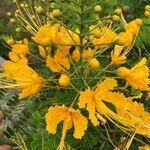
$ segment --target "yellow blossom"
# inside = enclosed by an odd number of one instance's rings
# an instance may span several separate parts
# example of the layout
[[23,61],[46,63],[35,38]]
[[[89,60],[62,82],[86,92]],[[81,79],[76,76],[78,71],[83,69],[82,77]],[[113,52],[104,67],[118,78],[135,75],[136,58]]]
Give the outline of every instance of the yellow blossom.
[[[107,94],[108,91],[111,90],[117,85],[115,80],[113,79],[111,79],[107,78],[106,80],[101,83],[102,84],[97,85],[97,87],[95,91],[93,91],[89,89],[85,90],[85,91],[80,93],[79,102],[78,104],[79,108],[83,108],[86,107],[86,108],[89,113],[89,118],[95,127],[96,126],[99,124],[99,122],[96,116],[96,112],[97,112],[101,114],[103,110],[102,109],[100,113],[99,110],[98,106],[100,105],[100,101],[102,100],[104,95]],[[99,99],[98,99],[95,97],[99,97]]]
[[129,69],[125,67],[120,67],[120,68],[116,70],[116,74],[122,78],[126,80],[126,86],[130,85],[131,86],[137,89],[144,90],[150,90],[149,86],[148,88],[149,81],[148,76],[149,78],[149,69],[146,65],[146,60],[147,62],[146,58],[143,58],[138,64],[133,67],[134,68]]
[[64,53],[59,50],[57,50],[55,55],[53,59],[51,56],[47,56],[47,62],[46,60],[47,66],[52,70],[50,71],[56,72],[60,72],[66,70],[64,69],[69,69],[70,67],[69,61],[67,57]]
[[[37,74],[33,69],[29,67],[25,61],[21,61],[14,63],[16,62],[9,61],[5,61],[3,65],[5,77],[3,85],[4,83],[4,88],[17,88],[21,90],[21,93],[19,95],[19,99],[22,99],[31,95],[33,95],[39,92],[44,85],[44,79]],[[13,81],[16,81],[16,83],[13,83]],[[7,82],[8,79],[8,84]],[[9,82],[10,81],[12,82]]]
[[[118,127],[124,131],[127,130],[143,135],[150,136],[150,114],[147,112],[145,112],[143,105],[140,104],[131,100],[134,98],[138,98],[142,96],[140,95],[135,97],[131,97],[127,98],[121,93],[112,92],[112,91],[117,85],[117,84],[116,80],[110,78],[106,78],[102,83],[98,84],[96,89],[92,90],[88,89],[83,92],[82,91],[79,98],[79,102],[78,104],[80,108],[86,108],[89,113],[89,118],[93,124],[95,126],[99,124],[98,118],[96,114],[103,115]],[[116,109],[116,113],[111,110],[105,103],[109,103],[113,104]]]
[[111,64],[121,64],[125,63],[126,59],[125,53],[122,53],[122,52],[124,48],[124,46],[115,45],[114,51],[111,52]]
[[132,127],[131,130],[132,130],[136,133],[146,136],[150,137],[150,115],[149,113],[145,111],[143,104],[142,104],[132,101],[132,99],[137,98],[141,98],[141,94],[137,96],[133,97],[129,97],[127,98],[121,93],[112,92],[108,92],[108,94],[104,100],[114,105],[116,109],[116,113],[122,118],[125,120],[126,124],[130,125]]
[[31,38],[35,41],[35,42],[43,46],[49,46],[55,43],[56,38],[56,34],[58,31],[59,26],[61,25],[58,24],[56,24],[52,26],[48,25],[45,25],[39,28],[39,30],[35,36]]
[[55,134],[56,132],[57,125],[62,121],[63,121],[63,124],[62,135],[60,143],[58,147],[59,150],[63,150],[64,146],[65,147],[64,143],[67,130],[72,129],[70,128],[74,127],[74,132],[73,136],[78,139],[81,139],[84,134],[85,134],[85,130],[87,129],[88,122],[86,118],[83,116],[82,115],[79,110],[74,110],[74,109],[70,107],[70,108],[63,106],[57,106],[53,107],[51,106],[48,111],[48,112],[45,117],[47,126],[46,128],[49,133]]

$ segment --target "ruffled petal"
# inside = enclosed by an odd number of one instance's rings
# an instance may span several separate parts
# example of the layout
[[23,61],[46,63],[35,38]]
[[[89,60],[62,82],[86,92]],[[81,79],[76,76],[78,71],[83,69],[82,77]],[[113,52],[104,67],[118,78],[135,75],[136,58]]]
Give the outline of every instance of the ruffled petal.
[[48,111],[48,112],[45,117],[47,126],[46,128],[48,132],[54,134],[56,133],[56,129],[58,124],[65,119],[66,114],[68,110],[66,107],[56,106],[54,107],[50,107]]
[[88,122],[86,118],[83,116],[82,115],[79,111],[74,111],[76,112],[72,112],[72,117],[75,130],[74,131],[74,135],[73,136],[78,139],[81,139],[84,134],[85,134],[85,130],[87,129]]

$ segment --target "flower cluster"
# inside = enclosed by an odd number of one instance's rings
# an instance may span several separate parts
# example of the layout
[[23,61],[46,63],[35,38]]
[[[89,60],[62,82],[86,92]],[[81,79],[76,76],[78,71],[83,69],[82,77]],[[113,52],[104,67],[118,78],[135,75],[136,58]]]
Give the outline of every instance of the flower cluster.
[[[94,126],[104,125],[108,120],[125,132],[128,131],[148,137],[150,137],[150,114],[145,110],[143,105],[135,100],[141,98],[143,91],[149,91],[149,69],[147,65],[147,59],[144,57],[135,64],[131,69],[124,64],[128,61],[127,57],[132,49],[142,25],[142,20],[138,18],[128,23],[124,19],[121,9],[115,10],[116,16],[107,16],[103,18],[99,18],[98,13],[102,10],[99,5],[95,6],[94,10],[96,14],[96,21],[92,24],[88,25],[87,31],[83,31],[85,26],[82,22],[82,18],[77,28],[73,30],[63,23],[63,14],[57,9],[45,13],[42,6],[35,6],[34,11],[29,4],[24,3],[20,5],[16,2],[18,9],[15,13],[16,21],[20,22],[20,27],[15,30],[18,31],[26,31],[31,34],[31,42],[29,40],[25,39],[21,41],[16,41],[10,37],[6,36],[4,37],[7,44],[9,44],[11,48],[9,55],[10,60],[4,62],[2,71],[0,75],[1,79],[0,83],[2,88],[20,89],[19,99],[26,99],[29,97],[41,92],[45,88],[51,87],[51,92],[61,89],[71,94],[70,91],[76,92],[76,96],[72,100],[68,98],[68,102],[53,106],[51,103],[45,118],[46,124],[46,130],[51,134],[55,134],[58,124],[63,122],[61,142],[58,147],[59,150],[63,150],[65,147],[65,137],[69,129],[74,128],[74,138],[81,139],[84,135],[90,123]],[[36,53],[35,57],[42,63],[42,67],[47,69],[53,75],[46,77],[42,74],[38,74],[38,64],[32,67],[32,47],[30,47],[30,43],[34,43],[35,45],[34,50]],[[138,89],[141,93],[137,95],[126,96],[125,92],[131,88]],[[112,20],[116,20],[120,21],[119,29],[118,31]],[[103,53],[108,62],[107,67],[101,60]],[[126,82],[125,87],[121,87],[120,80]],[[109,105],[109,104],[113,105],[115,109],[113,111]],[[88,112],[88,116],[83,113],[84,112]],[[124,93],[120,91],[124,89]],[[149,8],[147,5],[146,10]]]

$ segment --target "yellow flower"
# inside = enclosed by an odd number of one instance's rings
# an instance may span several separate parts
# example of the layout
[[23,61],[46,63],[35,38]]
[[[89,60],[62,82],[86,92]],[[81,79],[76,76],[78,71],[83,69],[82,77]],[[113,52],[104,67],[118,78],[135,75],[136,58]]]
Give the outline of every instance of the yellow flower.
[[103,48],[107,46],[109,44],[110,44],[116,40],[117,34],[113,31],[108,28],[105,27],[101,29],[101,37],[99,38],[94,38],[92,42],[94,46],[95,44],[96,48]]
[[[131,97],[127,98],[121,93],[112,92],[112,91],[117,85],[117,84],[116,80],[110,78],[106,78],[102,83],[98,84],[96,89],[93,91],[89,89],[86,90],[80,94],[79,101],[78,106],[79,104],[79,108],[86,108],[89,113],[89,118],[93,124],[95,126],[99,124],[98,118],[97,116],[99,115],[103,115],[109,120],[122,130],[124,131],[126,130],[150,137],[150,114],[147,112],[145,112],[143,105],[137,103],[132,101],[133,98],[139,98],[142,96],[140,95],[135,97]],[[109,103],[113,104],[116,109],[116,112],[113,112],[105,103]]]
[[39,44],[38,48],[40,56],[44,59],[46,58],[46,52],[44,48],[40,45]]
[[127,67],[120,67],[120,68],[116,70],[116,74],[126,80],[126,86],[130,85],[135,88],[137,89],[144,90],[149,90],[150,88],[148,87],[149,79],[148,80],[149,74],[149,69],[146,65],[146,60],[147,62],[146,58],[143,58],[139,63],[132,68],[130,69],[125,68]]
[[[6,61],[3,66],[4,70],[4,73],[6,77],[5,79],[4,88],[18,88],[22,91],[21,92],[19,95],[19,99],[22,99],[31,95],[33,95],[39,92],[44,85],[44,79],[37,74],[33,69],[28,66],[26,62],[22,61],[20,61],[16,63],[10,61]],[[16,81],[16,83],[13,83],[13,81]],[[8,84],[7,82],[8,80]]]
[[124,119],[124,120],[131,128],[131,132],[132,130],[136,133],[146,136],[150,137],[150,115],[149,113],[145,111],[143,104],[142,104],[132,101],[132,99],[137,98],[141,98],[141,93],[139,96],[131,97],[126,98],[122,93],[108,92],[108,94],[104,100],[114,105],[116,109],[116,113],[120,116],[120,118]]
[[114,51],[111,52],[111,64],[121,64],[125,63],[126,59],[125,53],[122,53],[124,47],[123,46],[115,45]]
[[120,45],[127,47],[130,47],[132,45],[133,37],[132,33],[130,32],[122,32],[118,34],[117,39],[117,44]]
[[80,93],[79,102],[78,104],[79,108],[83,108],[87,107],[86,108],[89,113],[89,118],[95,127],[96,126],[99,124],[99,122],[96,116],[96,112],[97,112],[101,114],[105,114],[104,110],[102,110],[99,112],[99,106],[104,102],[101,102],[101,99],[102,101],[105,94],[106,96],[108,91],[113,89],[117,84],[115,80],[113,79],[108,78],[101,83],[102,84],[97,85],[97,87],[95,91],[93,91],[89,89],[85,90],[85,91]]
[[64,146],[65,137],[67,132],[67,130],[71,129],[74,125],[74,132],[73,136],[78,139],[81,139],[84,134],[85,134],[85,130],[87,129],[88,122],[86,118],[83,116],[82,115],[79,110],[74,110],[73,108],[69,108],[64,106],[57,106],[53,107],[51,106],[48,111],[48,112],[45,117],[46,121],[47,128],[46,126],[46,128],[49,133],[55,134],[56,132],[57,125],[62,121],[63,121],[63,129],[62,134],[61,141],[58,147],[58,149],[63,150]]
[[138,147],[138,150],[150,150],[150,145],[144,145],[146,146],[142,146]]
[[57,50],[55,55],[53,59],[51,56],[47,56],[47,62],[46,60],[47,65],[50,69],[51,71],[56,72],[61,72],[65,70],[65,69],[69,69],[70,67],[69,61],[67,57],[64,53],[59,50]]
[[49,46],[55,43],[56,38],[56,34],[58,31],[59,26],[61,25],[58,24],[56,24],[52,26],[48,25],[45,25],[39,28],[39,30],[35,36],[31,38],[35,41],[35,42],[43,46]]

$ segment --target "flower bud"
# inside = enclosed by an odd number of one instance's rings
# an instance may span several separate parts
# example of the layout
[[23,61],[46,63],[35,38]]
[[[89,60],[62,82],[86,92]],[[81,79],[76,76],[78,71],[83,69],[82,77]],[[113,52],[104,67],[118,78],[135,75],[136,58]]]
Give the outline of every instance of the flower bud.
[[10,20],[11,25],[12,24],[16,23],[16,20],[12,18]]
[[52,15],[55,17],[60,17],[62,15],[59,9],[56,9],[52,11]]
[[117,8],[114,12],[115,12],[115,14],[119,16],[120,14],[121,16],[122,10],[121,8]]
[[145,16],[149,17],[150,15],[150,11],[145,11],[144,15],[145,13]]
[[41,6],[37,6],[39,7],[35,8],[35,12],[38,14],[42,14],[44,11],[43,7]]
[[54,18],[53,14],[50,12],[49,17],[52,21]]
[[69,85],[70,84],[70,80],[69,76],[68,76],[64,74],[62,74],[59,79],[58,81],[59,85],[65,87]]
[[7,14],[8,17],[12,16],[12,14],[13,13],[9,12]]
[[21,28],[16,28],[16,32],[21,32]]
[[100,67],[100,63],[99,62],[96,58],[92,58],[89,62],[89,66],[93,69],[96,69]]
[[114,22],[118,22],[120,19],[121,18],[117,15],[113,15],[112,18],[112,19]]
[[150,5],[146,5],[145,8],[146,11],[150,11]]
[[101,11],[101,6],[100,5],[96,5],[94,8],[95,13],[100,13]]

